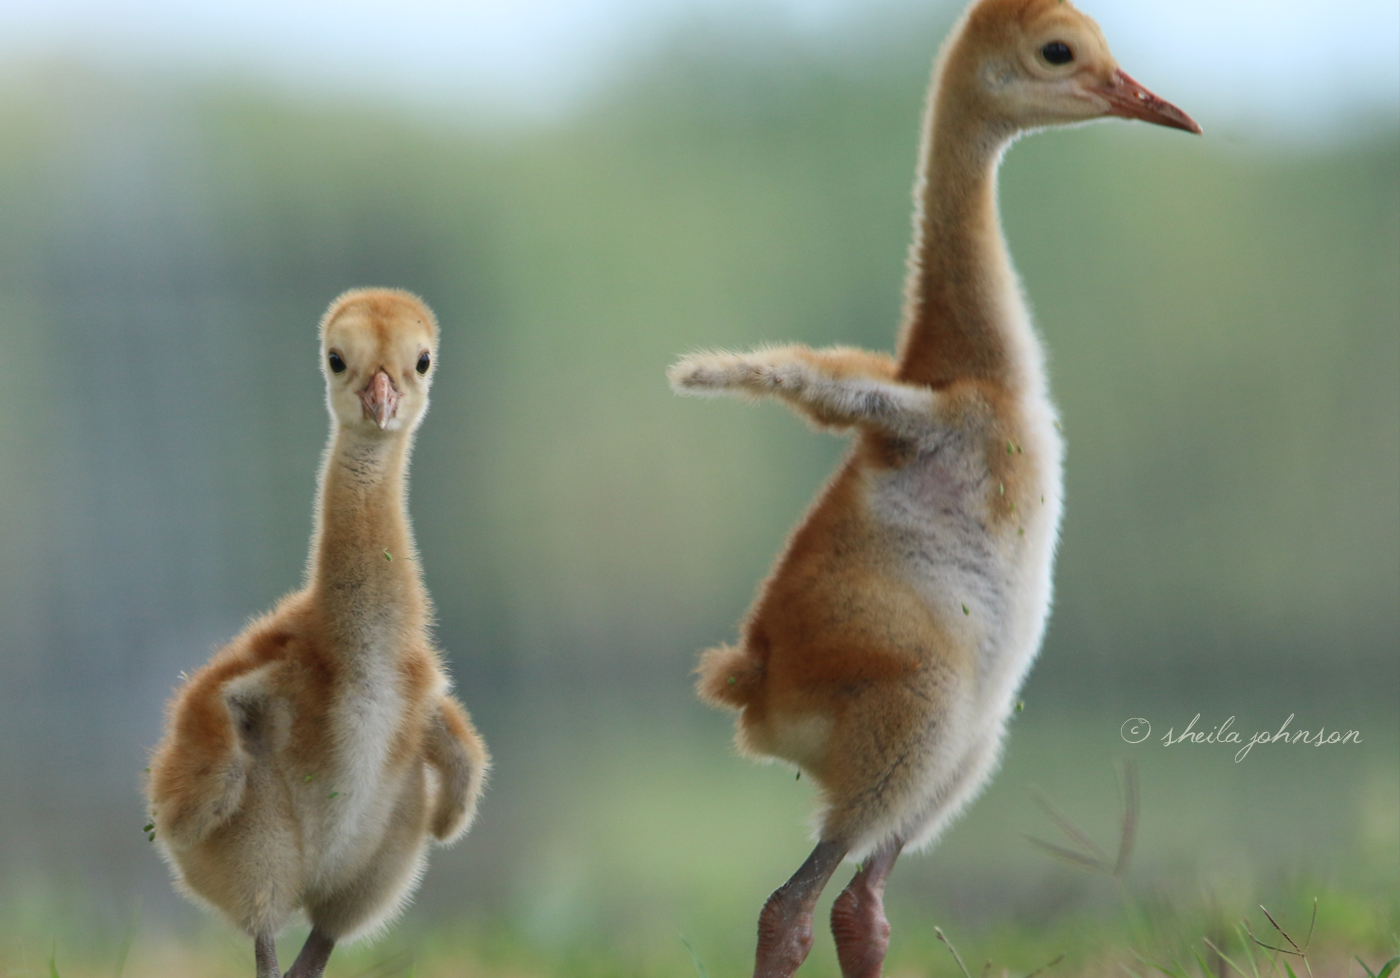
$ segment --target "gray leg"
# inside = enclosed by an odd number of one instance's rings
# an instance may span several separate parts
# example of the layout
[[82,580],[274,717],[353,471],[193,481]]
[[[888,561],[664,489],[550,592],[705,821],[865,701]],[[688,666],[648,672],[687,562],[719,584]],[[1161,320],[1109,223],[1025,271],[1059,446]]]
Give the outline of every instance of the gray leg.
[[274,939],[271,934],[264,933],[255,936],[255,956],[257,971],[257,978],[281,978],[279,967],[277,960]]
[[902,848],[902,842],[897,840],[873,854],[863,865],[833,904],[831,922],[843,978],[879,978],[888,946],[890,928],[884,913],[882,898],[887,879]]
[[314,926],[297,958],[287,973],[286,978],[322,978],[327,962],[335,944],[334,940],[328,937]]
[[824,841],[818,844],[799,870],[781,887],[770,896],[759,918],[757,951],[754,978],[790,978],[806,958],[812,945],[812,913],[821,891],[845,855],[846,849],[842,844]]

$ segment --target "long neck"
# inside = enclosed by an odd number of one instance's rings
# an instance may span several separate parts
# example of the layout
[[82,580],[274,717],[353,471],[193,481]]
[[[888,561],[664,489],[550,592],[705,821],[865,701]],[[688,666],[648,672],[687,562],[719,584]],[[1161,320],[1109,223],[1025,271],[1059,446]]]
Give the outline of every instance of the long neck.
[[309,562],[307,591],[330,629],[348,647],[375,645],[376,636],[422,633],[430,613],[406,509],[407,469],[411,446],[410,433],[363,433],[339,429],[334,433],[323,460],[314,542]]
[[940,79],[931,94],[926,117],[916,196],[915,230],[910,254],[900,346],[900,378],[937,387],[963,378],[984,378],[1008,382],[1019,373],[1020,354],[1030,329],[999,221],[996,190],[998,164],[1014,133],[1003,126],[994,126]]

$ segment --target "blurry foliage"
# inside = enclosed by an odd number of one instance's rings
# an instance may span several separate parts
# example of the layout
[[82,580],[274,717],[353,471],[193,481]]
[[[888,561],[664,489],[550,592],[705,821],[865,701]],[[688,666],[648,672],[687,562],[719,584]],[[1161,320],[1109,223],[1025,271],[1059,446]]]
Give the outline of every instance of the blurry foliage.
[[[7,387],[8,410],[49,418],[43,442],[20,451],[40,469],[5,494],[5,525],[47,531],[5,563],[6,594],[24,593],[59,550],[80,549],[83,566],[59,572],[37,604],[102,596],[122,566],[127,607],[101,619],[101,641],[142,654],[130,620],[170,601],[165,574],[222,625],[291,586],[304,545],[312,475],[325,424],[311,361],[316,314],[341,288],[374,281],[421,291],[445,322],[444,371],[417,465],[414,505],[447,636],[473,658],[679,665],[692,643],[722,637],[840,445],[806,433],[780,412],[674,401],[661,378],[669,359],[687,348],[778,340],[891,346],[897,321],[924,56],[875,73],[787,46],[772,63],[691,43],[654,63],[576,119],[537,131],[497,134],[428,126],[368,108],[300,105],[231,86],[175,93],[85,77],[9,99],[3,166],[4,342],[9,362],[44,362],[46,380]],[[1048,345],[1070,445],[1068,510],[1053,645],[1070,655],[1178,661],[1250,653],[1375,657],[1390,649],[1397,622],[1400,454],[1397,140],[1392,133],[1321,153],[1226,147],[1164,131],[1122,125],[1035,137],[1010,152],[1003,180],[1007,228]],[[74,525],[73,512],[112,508],[101,527]],[[32,600],[6,616],[29,619]]]

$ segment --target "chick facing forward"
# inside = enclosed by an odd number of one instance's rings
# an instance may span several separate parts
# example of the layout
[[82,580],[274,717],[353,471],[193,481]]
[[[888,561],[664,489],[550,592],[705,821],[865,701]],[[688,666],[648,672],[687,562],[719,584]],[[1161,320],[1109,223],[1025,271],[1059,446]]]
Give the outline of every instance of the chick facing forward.
[[422,875],[429,842],[450,843],[467,831],[490,763],[485,747],[455,697],[430,634],[432,607],[421,576],[406,506],[408,464],[416,429],[426,412],[438,345],[438,327],[430,310],[414,296],[393,290],[356,290],[338,297],[321,321],[321,359],[333,429],[322,462],[306,584],[252,623],[177,690],[169,708],[166,733],[153,758],[147,787],[158,846],[185,892],[217,910],[254,938],[258,978],[279,978],[273,938],[295,913],[305,913],[313,930],[287,978],[319,977],[335,944],[382,928],[403,908]]

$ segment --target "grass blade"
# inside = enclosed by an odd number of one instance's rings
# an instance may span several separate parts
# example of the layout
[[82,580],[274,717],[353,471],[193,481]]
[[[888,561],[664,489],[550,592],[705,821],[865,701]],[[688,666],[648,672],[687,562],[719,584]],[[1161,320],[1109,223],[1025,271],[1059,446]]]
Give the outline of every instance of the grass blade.
[[1375,978],[1388,978],[1396,969],[1400,964],[1400,956],[1396,956],[1391,959],[1382,966],[1380,971],[1375,976]]
[[1043,972],[1053,968],[1065,958],[1066,954],[1062,953],[1057,957],[1028,974],[1025,978],[1035,978]]
[[1073,850],[1062,847],[1031,836],[1024,836],[1027,842],[1053,856],[1079,868],[1100,874],[1106,874],[1108,869],[1106,862]]
[[1246,925],[1242,922],[1235,926],[1236,935],[1240,942],[1243,949],[1248,955],[1248,961],[1253,978],[1261,978],[1257,960],[1251,942],[1247,940],[1248,930]]
[[1031,788],[1031,796],[1036,803],[1067,837],[1083,850],[1096,856],[1101,865],[1107,863],[1106,856],[1088,835],[1081,830],[1062,812],[1058,809],[1039,788]]
[[698,952],[684,935],[679,935],[682,943],[690,954],[698,978],[709,978],[708,972]]
[[1251,939],[1259,946],[1268,950],[1276,951],[1285,954],[1295,954],[1297,953],[1288,949],[1267,944],[1257,937],[1246,925],[1246,931]]
[[141,909],[140,899],[138,899],[133,909],[131,919],[120,947],[116,963],[115,978],[123,978],[125,966],[140,923]]
[[939,927],[935,927],[934,932],[937,939],[945,944],[949,949],[962,972],[965,978],[971,978],[967,968],[956,949]]
[[[1251,978],[1236,964],[1218,947],[1208,938],[1203,938],[1205,944],[1223,961],[1243,978]],[[1203,969],[1208,975],[1209,969]]]
[[1112,873],[1113,879],[1121,879],[1127,870],[1134,847],[1139,813],[1140,796],[1136,765],[1129,759],[1123,765],[1123,816],[1117,858]]
[[1179,964],[1173,961],[1174,969],[1170,969],[1165,966],[1149,960],[1139,953],[1134,951],[1135,955],[1142,964],[1150,968],[1154,969],[1171,978],[1188,978],[1184,971],[1180,968]]
[[1281,927],[1274,919],[1267,909],[1261,903],[1260,908],[1273,926],[1293,948],[1295,953],[1300,955],[1304,953],[1292,939]]

